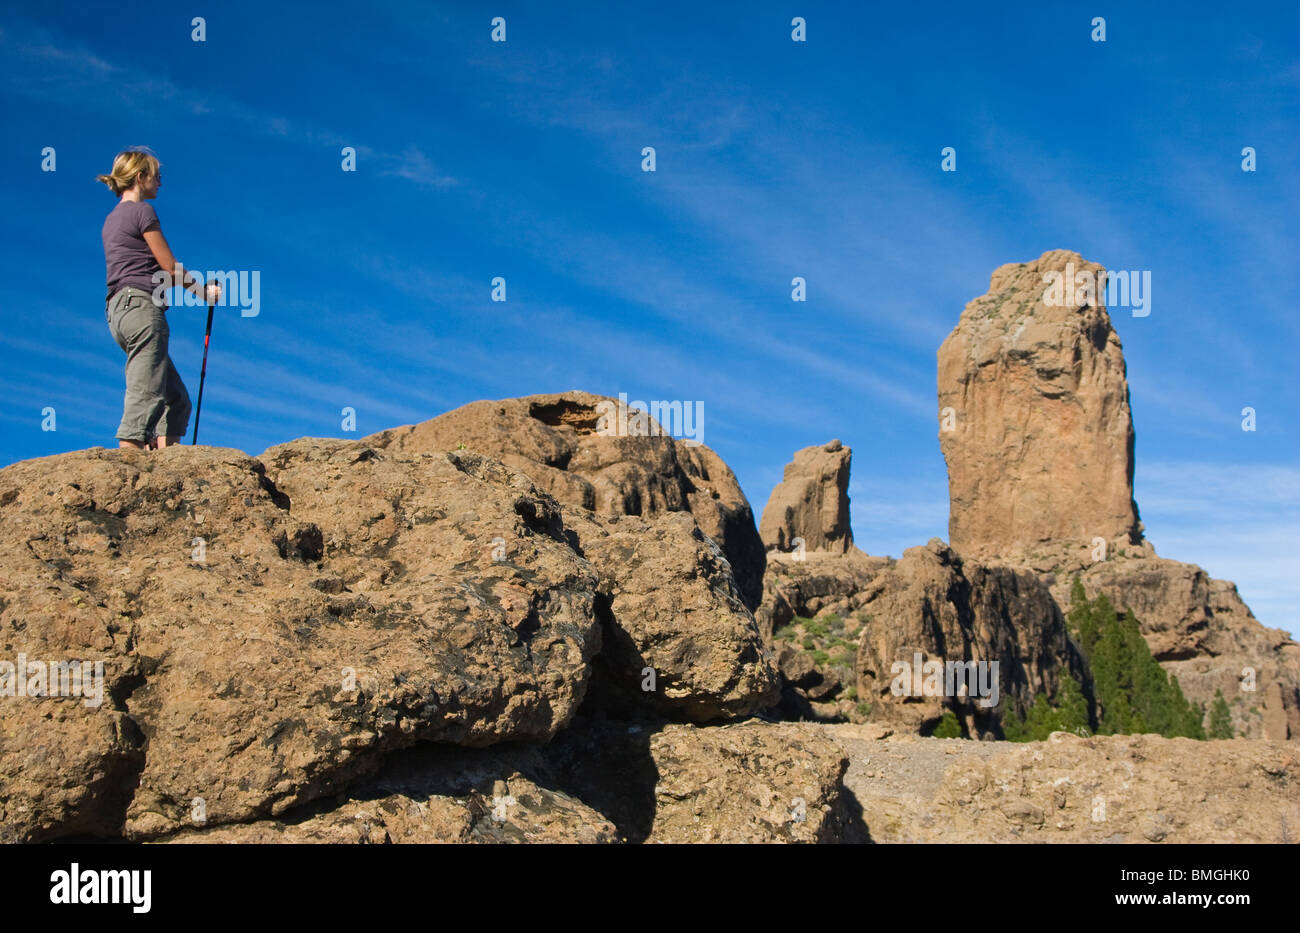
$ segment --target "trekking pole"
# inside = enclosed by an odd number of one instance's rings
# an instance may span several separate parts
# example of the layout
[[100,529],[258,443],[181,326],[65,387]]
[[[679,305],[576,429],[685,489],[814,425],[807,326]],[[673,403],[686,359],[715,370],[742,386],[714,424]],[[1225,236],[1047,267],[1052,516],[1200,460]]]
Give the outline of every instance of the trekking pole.
[[209,303],[205,333],[203,358],[201,372],[199,395],[195,411],[195,417],[192,441],[192,446],[196,445],[203,391],[210,338],[212,327],[215,303]]

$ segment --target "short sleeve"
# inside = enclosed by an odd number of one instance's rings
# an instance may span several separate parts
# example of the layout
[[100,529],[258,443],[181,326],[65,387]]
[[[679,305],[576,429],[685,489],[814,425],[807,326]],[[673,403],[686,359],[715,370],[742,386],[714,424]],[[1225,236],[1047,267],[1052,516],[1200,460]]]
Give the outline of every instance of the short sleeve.
[[160,228],[160,222],[153,207],[145,202],[137,202],[139,206],[137,213],[138,230],[141,235],[148,231]]

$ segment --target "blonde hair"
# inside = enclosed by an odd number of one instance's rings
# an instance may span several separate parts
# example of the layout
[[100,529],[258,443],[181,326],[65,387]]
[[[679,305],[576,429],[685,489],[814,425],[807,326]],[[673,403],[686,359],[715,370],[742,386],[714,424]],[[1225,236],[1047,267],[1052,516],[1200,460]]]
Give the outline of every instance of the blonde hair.
[[119,195],[135,186],[141,176],[155,178],[160,175],[161,163],[148,147],[132,147],[118,153],[114,160],[111,173],[107,175],[97,175],[96,180],[107,185],[114,195]]

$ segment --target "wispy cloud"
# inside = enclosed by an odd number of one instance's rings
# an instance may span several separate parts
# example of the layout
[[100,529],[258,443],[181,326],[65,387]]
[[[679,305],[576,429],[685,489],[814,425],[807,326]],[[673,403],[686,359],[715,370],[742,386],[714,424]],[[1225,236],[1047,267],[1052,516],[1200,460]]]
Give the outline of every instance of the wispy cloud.
[[1154,461],[1138,464],[1135,492],[1147,534],[1161,556],[1202,566],[1212,577],[1234,580],[1244,598],[1264,624],[1300,633],[1300,620],[1295,616],[1300,597],[1300,466],[1267,464]]
[[7,67],[0,73],[7,93],[55,102],[63,106],[96,110],[120,105],[225,121],[234,120],[262,136],[306,146],[339,150],[350,144],[379,163],[381,173],[401,178],[426,189],[440,189],[456,184],[456,180],[439,171],[418,146],[412,144],[395,153],[359,144],[336,131],[286,114],[268,112],[207,88],[202,90],[186,87],[136,67],[115,63],[93,53],[83,44],[39,25],[20,24],[0,32],[0,54],[7,59]]
[[438,190],[457,184],[457,180],[442,173],[419,147],[412,145],[403,150],[399,156],[385,158],[379,174],[403,178],[422,187]]

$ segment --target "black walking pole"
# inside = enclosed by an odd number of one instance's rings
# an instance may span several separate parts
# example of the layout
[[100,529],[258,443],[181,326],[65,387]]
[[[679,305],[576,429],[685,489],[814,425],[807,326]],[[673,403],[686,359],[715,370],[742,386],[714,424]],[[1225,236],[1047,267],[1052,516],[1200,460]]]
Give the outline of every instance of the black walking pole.
[[196,445],[204,382],[206,374],[206,365],[213,320],[214,304],[209,302],[205,334],[204,349],[198,399],[195,411],[195,416],[192,445]]

